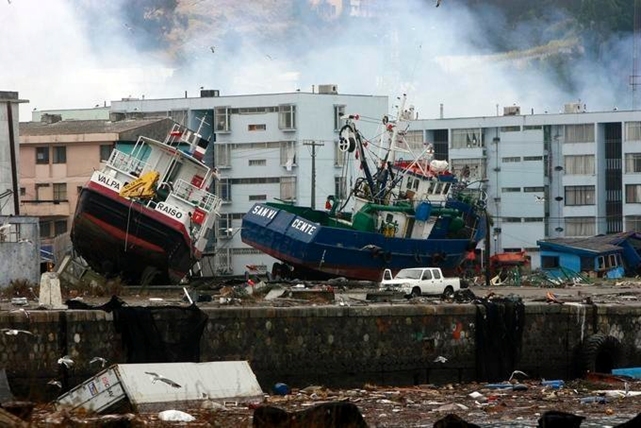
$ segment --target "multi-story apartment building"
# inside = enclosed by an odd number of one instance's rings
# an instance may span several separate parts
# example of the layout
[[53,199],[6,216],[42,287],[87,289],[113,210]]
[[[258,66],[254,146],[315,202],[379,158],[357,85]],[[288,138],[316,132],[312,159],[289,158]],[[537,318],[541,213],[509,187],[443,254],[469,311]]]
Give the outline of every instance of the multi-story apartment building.
[[[132,145],[140,135],[163,137],[170,125],[168,119],[124,120],[119,121],[99,120],[61,120],[60,114],[43,114],[39,122],[20,122],[20,148],[19,179],[20,209],[23,214],[38,217],[40,226],[40,236],[43,247],[57,254],[69,249],[70,243],[68,236],[80,189],[89,179],[94,170],[100,168],[102,163],[108,159],[113,147]],[[57,237],[65,237],[61,241],[53,239]]]
[[472,180],[484,180],[488,195],[488,210],[493,219],[490,234],[492,253],[525,249],[532,255],[533,267],[539,267],[537,240],[558,237],[585,237],[641,229],[641,111],[619,111],[587,112],[584,105],[571,103],[565,106],[564,113],[522,115],[518,107],[505,107],[503,116],[418,120],[413,123],[410,138],[433,142],[437,153],[448,158],[452,168],[459,173],[464,173]]
[[340,116],[351,113],[359,114],[362,119],[359,126],[366,136],[374,136],[379,129],[384,114],[388,113],[388,98],[384,96],[338,94],[336,85],[319,85],[318,91],[254,95],[221,96],[217,90],[202,90],[199,98],[149,99],[125,99],[111,103],[112,115],[122,114],[127,117],[147,117],[170,116],[178,122],[193,126],[204,123],[201,134],[208,138],[208,132],[215,133],[216,141],[205,160],[218,168],[221,178],[217,184],[216,194],[222,197],[224,202],[216,233],[216,241],[208,257],[203,259],[202,270],[212,275],[242,275],[250,265],[269,270],[275,260],[243,244],[240,239],[241,218],[256,201],[279,199],[323,207],[327,196],[345,191],[343,156],[339,155],[337,146],[339,130],[344,123]]

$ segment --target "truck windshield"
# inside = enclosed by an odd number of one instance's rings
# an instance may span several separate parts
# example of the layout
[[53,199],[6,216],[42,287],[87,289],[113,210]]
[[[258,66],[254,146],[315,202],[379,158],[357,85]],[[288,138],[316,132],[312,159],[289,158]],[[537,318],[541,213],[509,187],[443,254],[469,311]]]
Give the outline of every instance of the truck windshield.
[[420,279],[422,271],[420,270],[402,270],[397,273],[396,279]]

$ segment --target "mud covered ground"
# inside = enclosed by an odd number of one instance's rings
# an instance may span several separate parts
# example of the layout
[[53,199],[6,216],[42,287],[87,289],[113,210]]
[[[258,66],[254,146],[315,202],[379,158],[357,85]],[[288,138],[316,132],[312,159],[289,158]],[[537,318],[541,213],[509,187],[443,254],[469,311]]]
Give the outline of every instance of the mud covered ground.
[[[410,387],[390,387],[365,385],[360,389],[336,390],[314,385],[301,390],[293,390],[288,395],[266,395],[263,403],[208,403],[207,408],[191,409],[185,411],[194,417],[194,421],[182,424],[183,426],[222,427],[251,427],[254,410],[258,405],[271,405],[292,412],[308,409],[320,403],[335,402],[355,403],[368,427],[430,427],[438,420],[449,414],[455,414],[467,421],[484,427],[504,427],[511,426],[536,427],[538,420],[544,412],[551,410],[563,411],[585,417],[581,427],[594,427],[615,426],[631,419],[641,411],[641,381],[628,381],[628,394],[622,381],[611,379],[607,382],[583,380],[572,381],[557,390],[543,385],[540,380],[525,379],[518,382],[527,388],[520,390],[486,388],[485,383],[453,384],[440,387],[425,385]],[[174,424],[161,421],[157,414],[123,414],[117,417],[57,412],[51,405],[39,405],[34,410],[29,425],[35,427],[68,427],[107,426],[119,417],[128,426],[169,426]]]

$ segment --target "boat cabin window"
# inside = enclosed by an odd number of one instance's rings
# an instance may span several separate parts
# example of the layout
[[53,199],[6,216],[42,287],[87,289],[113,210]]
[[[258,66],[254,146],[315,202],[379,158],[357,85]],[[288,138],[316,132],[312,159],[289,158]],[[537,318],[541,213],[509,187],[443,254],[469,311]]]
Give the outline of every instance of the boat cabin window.
[[432,274],[430,270],[425,270],[422,275],[422,280],[428,280],[432,279]]
[[393,222],[394,218],[393,214],[388,213],[386,216],[385,222],[389,223]]

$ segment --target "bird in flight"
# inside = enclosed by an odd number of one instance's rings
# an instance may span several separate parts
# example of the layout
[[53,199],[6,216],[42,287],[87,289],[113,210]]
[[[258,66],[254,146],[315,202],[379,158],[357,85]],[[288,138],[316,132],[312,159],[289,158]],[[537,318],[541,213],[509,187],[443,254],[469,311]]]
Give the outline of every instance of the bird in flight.
[[517,375],[520,375],[525,377],[525,378],[529,377],[527,374],[522,371],[518,370],[514,370],[511,375],[509,379],[508,378],[508,382],[511,382],[513,378]]
[[435,358],[434,362],[443,363],[447,362],[447,358],[443,356],[439,356]]
[[436,7],[439,7],[441,3],[442,0],[437,0],[436,5]]
[[68,369],[72,367],[75,363],[68,354],[64,356],[58,359],[58,364],[63,365]]
[[33,336],[33,333],[27,330],[2,328],[0,331],[7,335],[14,336],[16,336],[20,334],[24,334]]
[[161,381],[174,388],[181,388],[182,386],[172,380],[165,377],[154,372],[145,372],[145,374],[151,375],[152,379],[152,383],[156,383],[157,381]]
[[101,368],[103,368],[106,366],[107,362],[108,361],[104,358],[100,357],[95,357],[90,360],[90,364],[100,363],[101,364]]
[[55,386],[59,388],[62,388],[62,386],[61,382],[55,379],[52,379],[46,384],[50,385]]
[[215,46],[210,46],[210,49],[212,53],[215,53]]

